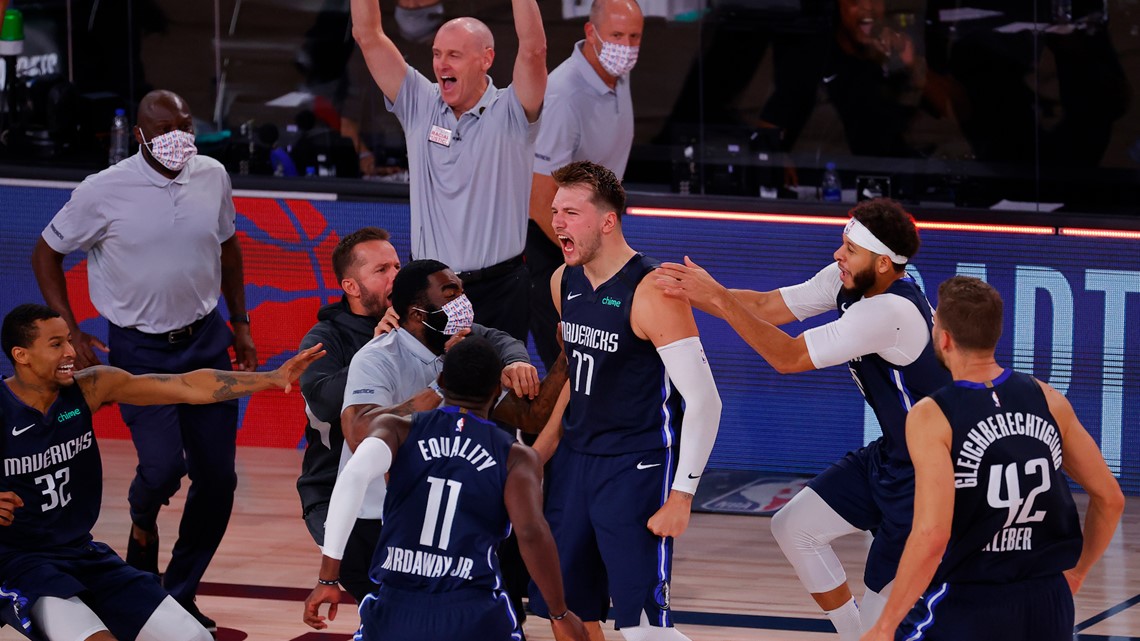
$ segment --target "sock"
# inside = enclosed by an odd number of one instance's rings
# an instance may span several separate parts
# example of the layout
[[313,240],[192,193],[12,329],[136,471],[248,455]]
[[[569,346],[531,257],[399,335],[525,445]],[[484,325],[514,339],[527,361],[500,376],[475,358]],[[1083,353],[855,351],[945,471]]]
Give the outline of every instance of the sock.
[[839,634],[841,641],[859,641],[862,633],[862,629],[859,610],[853,597],[837,609],[825,612],[826,615]]

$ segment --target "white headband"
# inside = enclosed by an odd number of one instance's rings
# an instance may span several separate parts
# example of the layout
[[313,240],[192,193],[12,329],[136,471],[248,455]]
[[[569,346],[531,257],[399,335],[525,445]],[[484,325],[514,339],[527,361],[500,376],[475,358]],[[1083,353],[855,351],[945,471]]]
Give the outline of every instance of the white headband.
[[856,218],[851,218],[847,223],[843,233],[851,242],[874,253],[887,256],[893,263],[902,265],[908,263],[908,258],[897,254],[889,248],[861,223]]

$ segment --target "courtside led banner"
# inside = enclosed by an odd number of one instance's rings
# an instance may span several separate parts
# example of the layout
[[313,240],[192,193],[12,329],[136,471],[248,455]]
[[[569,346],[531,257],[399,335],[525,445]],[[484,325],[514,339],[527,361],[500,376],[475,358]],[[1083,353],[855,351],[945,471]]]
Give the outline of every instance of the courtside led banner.
[[[1005,331],[998,348],[999,360],[1048,382],[1068,397],[1128,493],[1140,493],[1140,239],[1124,234],[1113,235],[1085,229],[1059,234],[1049,228],[933,225],[921,229],[922,248],[909,268],[936,306],[937,284],[956,273],[978,276],[993,284],[1005,298]],[[710,467],[812,474],[877,434],[879,428],[844,366],[794,375],[778,375],[722,321],[697,311],[696,316],[724,404],[722,426]],[[408,205],[235,197],[253,333],[263,367],[275,367],[292,354],[323,303],[338,299],[341,293],[330,266],[331,250],[342,235],[366,224],[388,228],[401,257],[408,260]],[[636,209],[624,219],[626,235],[634,247],[662,261],[680,261],[686,254],[729,287],[768,290],[805,280],[829,262],[840,240],[842,222],[806,218]],[[0,187],[0,216],[5,294],[0,313],[20,303],[42,300],[30,268],[29,256],[40,231],[68,198],[69,190],[32,187]],[[300,394],[264,393],[244,402],[239,444],[297,448],[301,444],[305,415]],[[76,254],[64,262],[74,310],[84,330],[105,337],[107,328],[86,299],[86,262]],[[116,410],[103,410],[97,422],[102,437],[127,436]],[[835,316],[829,315],[785,327],[793,335]]]

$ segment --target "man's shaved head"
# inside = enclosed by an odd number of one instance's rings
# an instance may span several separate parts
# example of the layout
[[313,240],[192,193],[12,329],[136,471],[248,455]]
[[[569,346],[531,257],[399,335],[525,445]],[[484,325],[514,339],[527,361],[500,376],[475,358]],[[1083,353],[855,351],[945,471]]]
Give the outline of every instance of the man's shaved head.
[[444,35],[465,37],[470,38],[469,42],[480,49],[494,49],[494,41],[492,33],[485,23],[477,19],[469,17],[460,17],[451,20],[442,25],[437,33],[437,40]]

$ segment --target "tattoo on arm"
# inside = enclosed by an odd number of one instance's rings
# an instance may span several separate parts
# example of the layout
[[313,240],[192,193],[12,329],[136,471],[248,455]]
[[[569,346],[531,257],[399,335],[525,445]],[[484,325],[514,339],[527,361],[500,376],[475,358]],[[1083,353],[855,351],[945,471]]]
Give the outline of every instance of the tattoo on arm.
[[230,373],[218,372],[215,376],[216,381],[222,386],[214,391],[213,396],[216,402],[220,402],[237,398],[245,394],[246,390],[239,389],[239,383],[237,377]]

